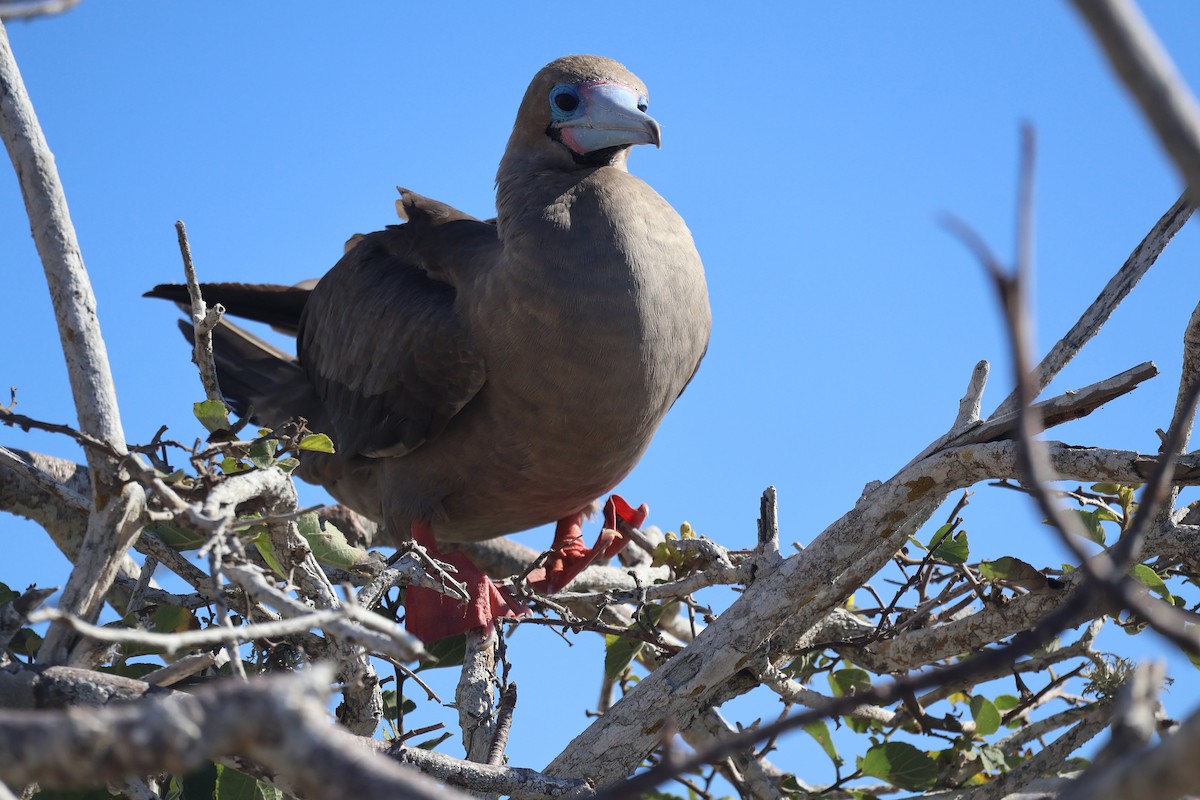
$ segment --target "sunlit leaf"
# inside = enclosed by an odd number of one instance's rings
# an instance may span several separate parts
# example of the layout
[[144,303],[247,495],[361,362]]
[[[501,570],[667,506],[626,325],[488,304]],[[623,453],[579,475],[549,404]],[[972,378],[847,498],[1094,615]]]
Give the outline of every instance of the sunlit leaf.
[[298,445],[298,449],[308,451],[327,453],[331,454],[336,452],[332,441],[328,435],[324,434],[311,434],[301,439]]
[[355,547],[348,542],[344,533],[331,522],[327,520],[322,522],[314,511],[297,518],[297,526],[300,533],[306,540],[314,556],[320,563],[352,570],[372,561],[370,554],[365,550]]
[[277,447],[277,442],[273,439],[259,439],[253,443],[250,447],[246,457],[251,463],[260,468],[266,469],[275,463],[275,454]]
[[[966,531],[958,531],[954,535],[943,538],[933,549],[933,557],[950,564],[964,564],[969,558],[969,548]],[[930,541],[938,541],[935,539]]]
[[905,742],[884,742],[870,748],[862,758],[860,767],[864,775],[872,776],[887,781],[893,785],[908,790],[924,790],[933,787],[937,775],[936,764],[928,754]]
[[1046,576],[1024,561],[1009,556],[1005,556],[995,560],[982,562],[979,566],[979,571],[986,580],[999,581],[1035,591],[1047,589],[1049,585]]
[[617,679],[629,666],[641,651],[644,645],[642,641],[631,637],[614,634],[605,634],[605,660],[604,664],[605,676],[611,680]]
[[971,698],[970,705],[971,713],[976,725],[976,734],[980,736],[987,736],[996,732],[1000,727],[1002,720],[1000,712],[992,701],[981,695],[977,695]]
[[432,750],[455,734],[448,731],[436,737],[417,744],[416,743],[415,747],[426,750]]
[[827,677],[834,697],[841,697],[865,691],[871,688],[870,676],[865,670],[858,668],[847,668],[831,672]]
[[[1084,509],[1071,509],[1080,521],[1089,539],[1099,545],[1105,545],[1106,533],[1102,525],[1101,509],[1088,510]],[[1111,517],[1106,511],[1106,516]]]
[[1145,586],[1152,592],[1166,600],[1171,601],[1171,593],[1161,577],[1148,566],[1144,564],[1136,564],[1129,572],[1130,576]]
[[989,772],[997,773],[1001,773],[1009,771],[1009,765],[1008,760],[1004,752],[994,745],[981,744],[978,749],[979,756],[984,769]]
[[206,400],[193,405],[194,414],[199,422],[211,433],[229,430],[231,426],[228,416],[228,410],[224,404],[216,400]]
[[269,536],[265,531],[261,531],[250,540],[260,555],[266,563],[279,577],[286,578],[286,572],[275,553]]
[[833,742],[826,721],[818,720],[803,726],[803,730],[816,740],[820,746],[836,767],[840,767],[844,763],[844,759],[839,755]]
[[[605,676],[611,680],[617,679],[640,653],[645,642],[631,636],[623,636],[615,634],[605,634]],[[643,626],[652,628],[656,626],[664,613],[670,605],[652,604],[643,607],[641,614],[641,623],[635,622],[628,627],[632,630]]]
[[253,469],[253,465],[244,462],[231,456],[227,456],[220,461],[219,466],[223,473],[230,475],[241,473]]
[[1020,704],[1020,700],[1017,696],[1010,694],[1001,694],[992,699],[992,701],[996,708],[1002,712],[1010,710],[1016,707]]

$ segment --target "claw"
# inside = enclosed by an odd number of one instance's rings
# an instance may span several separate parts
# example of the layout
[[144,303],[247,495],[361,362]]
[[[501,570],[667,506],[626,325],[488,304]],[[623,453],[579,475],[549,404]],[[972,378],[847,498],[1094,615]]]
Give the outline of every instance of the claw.
[[598,559],[606,560],[616,555],[626,546],[629,540],[619,529],[618,520],[636,528],[643,523],[648,513],[648,507],[644,504],[636,510],[617,494],[610,496],[603,509],[603,528],[595,544],[590,549],[583,544],[583,536],[581,527],[582,513],[574,514],[559,521],[551,547],[551,553],[544,566],[530,572],[527,580],[530,585],[541,592],[554,593],[563,589],[585,569]]

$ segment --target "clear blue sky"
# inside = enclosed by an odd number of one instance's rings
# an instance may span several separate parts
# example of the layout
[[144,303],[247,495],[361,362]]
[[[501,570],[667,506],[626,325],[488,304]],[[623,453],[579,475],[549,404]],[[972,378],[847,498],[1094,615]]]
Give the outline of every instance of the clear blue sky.
[[[1018,128],[1027,119],[1039,138],[1037,320],[1043,349],[1063,333],[1178,193],[1182,185],[1066,3],[607,4],[601,9],[548,4],[119,3],[87,0],[64,17],[8,25],[10,38],[61,172],[96,294],[130,441],[147,441],[164,422],[178,439],[201,435],[189,406],[202,395],[170,305],[139,298],[149,286],[182,276],[172,223],[184,219],[202,278],[290,283],[321,274],[339,258],[346,237],[391,223],[397,183],[482,216],[492,215],[494,173],[525,85],[543,63],[572,51],[603,54],[624,62],[650,86],[650,111],[663,126],[663,148],[634,151],[630,167],[673,203],[690,225],[706,264],[715,320],[708,358],[639,467],[619,488],[629,500],[651,504],[651,523],[674,530],[682,519],[731,548],[751,544],[761,489],[778,485],[785,540],[807,542],[851,506],[867,481],[886,478],[950,424],[974,362],[985,357],[994,365],[985,411],[1008,393],[1008,364],[994,300],[977,264],[936,221],[947,210],[972,223],[1005,257],[1011,253]],[[1196,301],[1197,235],[1192,222],[1091,346],[1051,389],[1072,389],[1152,359],[1165,373],[1149,385],[1056,434],[1072,442],[1153,451],[1172,410],[1184,325]],[[0,240],[6,289],[0,297],[0,386],[18,386],[21,412],[53,421],[75,420],[54,323],[15,179],[0,177]],[[571,649],[549,634],[521,631],[526,650],[512,653],[522,691],[512,763],[539,768],[585,720],[601,670],[591,639]],[[1020,496],[980,487],[966,518],[975,558],[1014,553],[1043,566],[1064,558]],[[33,525],[4,519],[2,582],[63,583],[67,568]],[[1193,86],[1200,86],[1200,8],[1156,1],[1145,9]],[[0,443],[78,457],[63,440],[6,429]],[[549,687],[549,672],[581,679],[569,710]],[[811,764],[807,742],[788,739],[780,763]],[[1187,711],[1189,691],[1176,691],[1172,712]],[[765,702],[744,721],[776,712]],[[548,540],[543,532],[523,538],[533,546]]]

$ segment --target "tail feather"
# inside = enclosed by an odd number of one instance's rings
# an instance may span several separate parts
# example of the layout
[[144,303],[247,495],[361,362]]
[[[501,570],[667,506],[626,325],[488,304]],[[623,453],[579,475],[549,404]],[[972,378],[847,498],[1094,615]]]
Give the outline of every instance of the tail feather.
[[[326,428],[320,404],[297,359],[242,328],[222,319],[213,330],[213,349],[221,391],[226,403],[237,415],[250,418],[258,425],[275,428],[294,417],[305,417],[311,429],[319,431]],[[195,340],[192,324],[181,319],[178,326],[189,341]]]
[[[316,280],[290,286],[271,284],[219,283],[201,284],[201,291],[207,304],[221,303],[231,315],[266,323],[285,334],[296,335],[301,315]],[[159,284],[143,296],[167,299],[186,306],[190,301],[187,288],[184,284]]]

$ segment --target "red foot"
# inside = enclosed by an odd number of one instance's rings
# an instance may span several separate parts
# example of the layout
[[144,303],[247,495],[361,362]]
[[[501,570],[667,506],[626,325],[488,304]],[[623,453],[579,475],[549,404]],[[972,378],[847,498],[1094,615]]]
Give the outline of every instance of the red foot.
[[576,514],[559,520],[551,547],[552,553],[544,566],[531,572],[528,577],[528,583],[538,591],[549,593],[560,591],[588,566],[598,559],[606,560],[620,552],[629,541],[617,528],[617,516],[631,527],[638,527],[644,522],[649,508],[644,504],[635,510],[621,496],[613,494],[606,503],[603,512],[603,529],[595,545],[591,548],[584,546],[581,526],[582,514]]
[[498,587],[462,552],[442,553],[437,548],[431,527],[427,521],[413,523],[411,531],[414,540],[423,546],[432,557],[454,566],[458,571],[455,577],[467,586],[470,602],[464,603],[433,590],[415,586],[407,587],[405,626],[408,632],[428,643],[459,634],[476,627],[490,628],[496,618],[516,618],[530,613],[529,609],[519,603],[506,591]]

